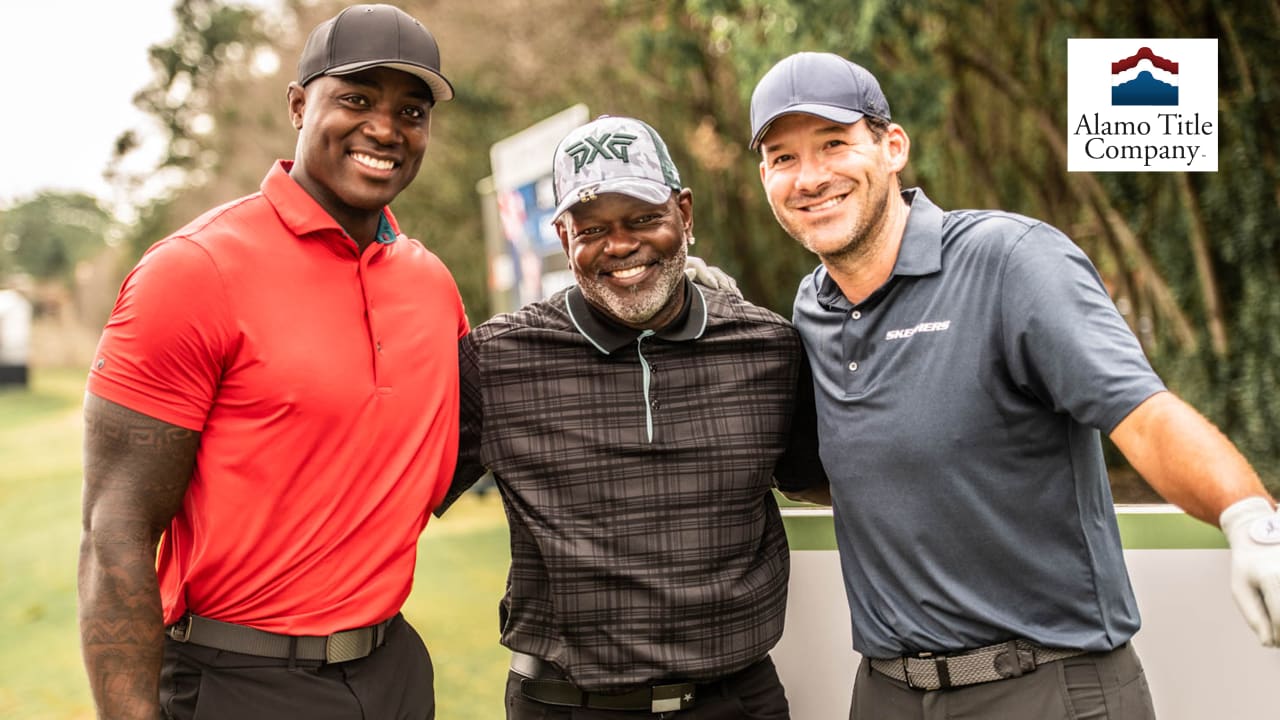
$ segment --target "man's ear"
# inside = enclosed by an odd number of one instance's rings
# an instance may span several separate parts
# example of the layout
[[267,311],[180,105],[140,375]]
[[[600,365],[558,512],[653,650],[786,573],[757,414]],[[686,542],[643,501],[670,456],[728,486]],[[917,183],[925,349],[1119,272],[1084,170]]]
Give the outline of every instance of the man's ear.
[[910,141],[905,129],[895,123],[890,123],[882,140],[882,145],[886,151],[890,169],[894,172],[901,172],[907,164],[909,157]]
[[553,225],[561,241],[563,250],[568,258],[569,255],[569,237],[567,225],[568,222],[567,213],[556,220]]
[[286,91],[287,101],[291,123],[296,130],[301,130],[302,127],[306,101],[306,90],[300,84],[295,81],[290,83]]
[[693,200],[692,191],[688,188],[683,188],[678,193],[676,197],[677,206],[682,217],[682,224],[687,235],[691,235],[693,230]]

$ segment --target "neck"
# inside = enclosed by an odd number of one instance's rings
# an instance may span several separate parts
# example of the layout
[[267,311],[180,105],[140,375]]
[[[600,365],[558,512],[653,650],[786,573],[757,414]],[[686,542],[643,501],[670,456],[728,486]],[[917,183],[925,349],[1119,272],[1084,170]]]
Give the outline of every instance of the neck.
[[891,276],[900,250],[910,208],[899,193],[894,192],[882,222],[870,230],[867,241],[844,253],[820,256],[821,261],[846,298],[853,304],[860,303],[885,284]]
[[376,236],[382,214],[382,210],[374,211],[369,211],[336,204],[330,204],[326,206],[322,204],[337,223],[354,242],[361,253],[373,242]]

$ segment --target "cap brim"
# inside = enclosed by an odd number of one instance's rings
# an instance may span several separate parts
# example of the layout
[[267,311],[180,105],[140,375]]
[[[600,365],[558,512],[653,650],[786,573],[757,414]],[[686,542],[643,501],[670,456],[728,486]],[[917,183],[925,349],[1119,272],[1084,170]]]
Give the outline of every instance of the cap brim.
[[385,67],[402,71],[422,79],[428,86],[432,93],[434,103],[452,100],[454,96],[454,91],[450,82],[439,73],[424,66],[397,61],[365,61],[336,67],[328,70],[323,74],[339,76],[349,74],[376,67]]
[[562,199],[555,209],[552,222],[558,220],[563,213],[583,201],[583,190],[590,190],[590,198],[607,193],[617,193],[626,195],[636,199],[656,205],[665,204],[670,197],[674,189],[657,181],[641,178],[615,178],[583,186]]
[[789,114],[807,114],[842,124],[851,125],[864,117],[864,113],[846,108],[829,105],[813,103],[797,103],[783,107],[766,118],[754,135],[749,146],[753,151],[758,149],[763,138],[770,128],[772,123],[782,116]]

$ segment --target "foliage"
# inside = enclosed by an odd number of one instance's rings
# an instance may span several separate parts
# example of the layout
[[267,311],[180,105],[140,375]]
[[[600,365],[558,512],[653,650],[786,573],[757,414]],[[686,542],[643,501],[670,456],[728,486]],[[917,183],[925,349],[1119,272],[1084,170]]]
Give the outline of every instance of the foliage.
[[[1163,378],[1225,430],[1267,476],[1280,484],[1280,407],[1270,402],[1280,382],[1280,370],[1269,360],[1280,351],[1280,296],[1277,287],[1280,168],[1277,150],[1280,71],[1270,59],[1280,25],[1280,4],[1272,0],[1259,7],[1236,0],[1175,0],[1155,9],[1148,3],[1002,0],[957,0],[931,4],[900,0],[657,0],[650,3],[498,0],[478,5],[424,0],[401,3],[435,32],[459,98],[434,110],[433,140],[419,178],[393,205],[404,226],[452,267],[474,323],[487,319],[486,272],[476,183],[488,174],[489,145],[572,104],[585,103],[591,111],[644,117],[665,137],[695,199],[697,253],[737,277],[749,298],[788,316],[797,280],[817,263],[774,223],[758,183],[758,160],[747,150],[749,97],[755,82],[777,59],[797,50],[832,51],[863,63],[880,77],[895,116],[912,137],[912,156],[903,182],[921,186],[943,207],[999,207],[1045,220],[1065,231],[1090,254]],[[156,203],[135,235],[136,252],[211,205],[254,190],[272,157],[286,157],[293,137],[281,95],[292,69],[255,76],[251,61],[265,48],[292,61],[308,29],[337,10],[340,3],[288,0],[285,19],[273,20],[222,7],[216,0],[184,0],[178,5],[181,28],[172,42],[154,50],[158,81],[140,96],[172,132],[169,163],[191,169],[188,186]],[[1219,37],[1220,99],[1220,173],[1066,173],[1066,40],[1072,37]],[[179,108],[172,103],[173,86],[191,86]],[[213,129],[194,133],[194,116]]]
[[0,213],[0,277],[10,273],[24,273],[40,280],[55,280],[70,285],[78,262],[91,258],[103,249],[106,243],[116,232],[113,218],[100,205],[96,199],[83,193],[43,192]]
[[[971,0],[927,5],[899,0],[851,3],[834,0],[666,0],[644,11],[661,20],[638,26],[637,61],[674,91],[667,98],[685,114],[693,104],[716,118],[718,141],[740,143],[748,134],[746,109],[754,82],[779,58],[799,50],[833,51],[864,64],[880,78],[897,120],[912,135],[912,161],[903,181],[923,186],[943,207],[997,207],[1037,217],[1065,230],[1091,255],[1165,380],[1229,433],[1274,486],[1280,486],[1280,438],[1274,432],[1280,413],[1274,403],[1280,372],[1270,360],[1280,349],[1280,294],[1276,294],[1280,209],[1280,169],[1276,153],[1280,79],[1275,64],[1266,60],[1276,40],[1280,8],[1270,2],[1270,22],[1257,22],[1255,8],[1241,3],[1194,0],[1167,3],[1158,13],[1145,4],[1103,2],[1042,4],[1013,0]],[[1219,174],[1123,173],[1100,175],[1066,172],[1066,39],[1070,37],[1219,37],[1221,128]],[[781,266],[778,247],[758,240],[774,232],[760,227],[756,213],[732,252],[753,266],[771,269]],[[719,174],[732,187],[725,195],[763,205],[749,156]],[[795,279],[772,282],[745,272],[747,293],[779,309]],[[703,83],[687,81],[691,72],[710,79],[720,89],[703,93]],[[693,184],[702,198],[707,186]]]

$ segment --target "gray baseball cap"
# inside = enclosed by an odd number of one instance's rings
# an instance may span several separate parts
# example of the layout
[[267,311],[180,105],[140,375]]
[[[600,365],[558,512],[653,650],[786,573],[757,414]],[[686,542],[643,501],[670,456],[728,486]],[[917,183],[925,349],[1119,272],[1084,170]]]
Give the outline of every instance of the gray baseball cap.
[[320,75],[344,75],[376,67],[387,67],[409,73],[423,80],[430,89],[435,102],[451,100],[455,95],[451,84],[440,72],[440,53],[433,35],[418,21],[397,7],[385,4],[365,4],[347,7],[334,17],[317,26],[311,33],[301,54],[298,68],[300,84],[305,85]]
[[668,200],[672,192],[683,188],[678,172],[662,139],[652,127],[640,120],[628,117],[604,115],[573,130],[560,141],[553,157],[553,181],[556,203],[553,222],[575,204],[593,201],[598,194],[621,193],[652,204],[661,204]]
[[842,124],[854,124],[865,115],[890,120],[889,105],[875,77],[863,67],[832,53],[801,52],[792,55],[777,63],[761,78],[753,92],[750,107],[752,135],[750,148],[756,151],[773,121],[785,114],[798,113],[811,115]]

